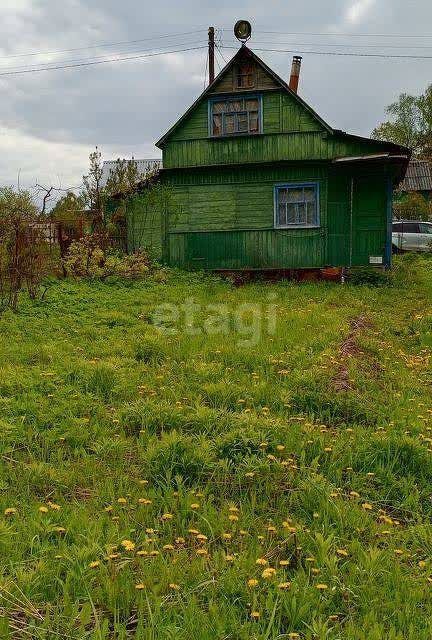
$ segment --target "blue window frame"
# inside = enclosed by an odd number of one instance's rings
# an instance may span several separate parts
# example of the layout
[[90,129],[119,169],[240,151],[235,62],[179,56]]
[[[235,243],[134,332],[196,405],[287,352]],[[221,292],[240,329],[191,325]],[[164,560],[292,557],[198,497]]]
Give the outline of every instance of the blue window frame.
[[293,228],[316,227],[320,226],[319,211],[319,183],[313,182],[305,183],[292,183],[275,185],[274,190],[274,226],[277,228]]
[[214,138],[225,136],[252,135],[262,133],[262,100],[260,95],[250,95],[244,96],[240,95],[226,98],[215,98],[209,101],[209,135]]

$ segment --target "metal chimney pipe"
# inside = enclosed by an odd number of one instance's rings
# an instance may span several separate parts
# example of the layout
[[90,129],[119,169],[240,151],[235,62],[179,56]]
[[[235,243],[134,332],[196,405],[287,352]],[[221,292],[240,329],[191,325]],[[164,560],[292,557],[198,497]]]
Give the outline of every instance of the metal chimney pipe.
[[293,59],[289,87],[294,93],[298,93],[298,87],[302,61],[302,56],[294,56]]

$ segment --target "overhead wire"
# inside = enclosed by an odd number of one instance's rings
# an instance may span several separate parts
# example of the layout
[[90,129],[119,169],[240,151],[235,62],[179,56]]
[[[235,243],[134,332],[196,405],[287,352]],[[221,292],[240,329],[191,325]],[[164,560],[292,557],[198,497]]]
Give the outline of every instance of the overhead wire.
[[153,40],[171,38],[200,33],[204,33],[204,28],[196,30],[173,34],[166,34],[154,36],[147,38],[125,41],[120,41],[108,43],[101,43],[68,49],[40,52],[32,52],[12,54],[0,57],[0,60],[5,59],[23,57],[31,57],[45,55],[54,55],[92,49],[103,48],[114,46],[119,46],[142,43],[143,42],[149,42]]
[[99,60],[70,64],[66,64],[54,66],[31,69],[25,69],[13,71],[0,72],[0,77],[35,73],[74,68],[85,67],[109,63],[121,62],[125,61],[142,59],[184,52],[201,50],[206,48],[206,44],[201,46],[190,47],[165,51],[156,52],[124,57]]

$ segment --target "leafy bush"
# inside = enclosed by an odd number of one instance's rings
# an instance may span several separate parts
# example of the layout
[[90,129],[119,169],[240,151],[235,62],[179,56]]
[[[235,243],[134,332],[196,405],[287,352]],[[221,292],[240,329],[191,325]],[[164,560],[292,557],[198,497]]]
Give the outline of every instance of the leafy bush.
[[144,251],[129,255],[124,255],[104,249],[104,240],[99,234],[85,235],[82,239],[72,243],[64,260],[64,264],[67,274],[77,278],[104,279],[110,276],[116,276],[124,278],[138,278],[142,277],[148,273],[150,268],[150,261],[148,256]]
[[377,287],[388,286],[392,284],[392,275],[387,271],[371,267],[359,267],[350,269],[348,276],[348,280],[351,284],[358,285],[365,285]]

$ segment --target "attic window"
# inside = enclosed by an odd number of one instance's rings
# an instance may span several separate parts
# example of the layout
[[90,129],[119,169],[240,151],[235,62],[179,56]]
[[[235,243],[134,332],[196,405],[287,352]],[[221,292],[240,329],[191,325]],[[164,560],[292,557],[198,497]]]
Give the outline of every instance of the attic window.
[[256,134],[261,132],[261,101],[259,97],[246,97],[212,101],[210,104],[210,135],[214,137],[247,134]]
[[248,63],[243,63],[235,66],[235,89],[250,89],[255,87],[255,68],[252,64]]

